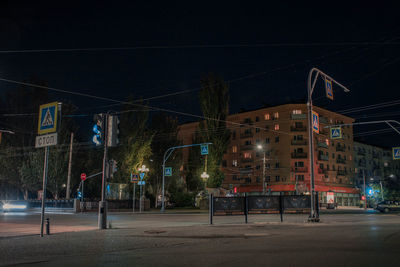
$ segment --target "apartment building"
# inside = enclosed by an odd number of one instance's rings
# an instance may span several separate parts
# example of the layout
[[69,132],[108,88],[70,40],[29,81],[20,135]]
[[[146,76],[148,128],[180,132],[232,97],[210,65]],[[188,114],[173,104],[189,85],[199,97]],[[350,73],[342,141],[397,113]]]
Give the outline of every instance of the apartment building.
[[[265,191],[271,194],[278,194],[282,192],[286,194],[305,193],[309,192],[310,182],[309,149],[307,114],[307,104],[286,104],[283,105],[234,114],[228,116],[227,128],[231,131],[231,138],[229,146],[223,158],[222,169],[225,175],[225,179],[222,185],[226,189],[258,194],[262,192],[265,186]],[[354,179],[353,144],[353,131],[352,126],[347,126],[342,129],[343,139],[330,140],[329,129],[324,126],[346,123],[352,123],[354,119],[315,106],[313,109],[320,115],[320,134],[314,134],[314,152],[315,188],[319,193],[321,203],[326,202],[327,192],[333,192],[337,201],[341,205],[359,205],[359,190],[355,188]],[[194,133],[198,127],[198,123],[190,123],[180,126],[179,137],[185,145],[192,142]],[[184,151],[184,160],[188,158]]]
[[391,149],[387,149],[355,141],[353,155],[354,153],[355,180],[357,188],[363,189],[364,183],[364,176],[365,178],[365,182],[367,186],[373,183],[378,183],[390,177],[400,177],[400,160],[393,160],[392,153]]

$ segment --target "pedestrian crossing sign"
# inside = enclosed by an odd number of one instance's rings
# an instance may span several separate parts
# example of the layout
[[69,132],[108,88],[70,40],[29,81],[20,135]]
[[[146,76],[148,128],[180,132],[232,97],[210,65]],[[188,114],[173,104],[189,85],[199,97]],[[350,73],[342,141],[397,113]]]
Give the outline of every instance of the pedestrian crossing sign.
[[208,144],[202,144],[201,147],[201,155],[208,155]]
[[313,111],[312,112],[312,130],[318,134],[319,132],[319,114],[317,112]]
[[54,102],[46,104],[40,106],[39,112],[38,127],[38,133],[39,135],[47,133],[56,132],[57,130],[57,120],[58,102]]
[[165,176],[172,176],[172,167],[166,167],[165,170]]
[[399,160],[400,158],[400,147],[393,147],[392,149],[393,159],[395,160]]
[[330,129],[331,139],[340,139],[342,138],[342,134],[341,127],[333,127]]
[[328,98],[332,100],[333,100],[333,94],[332,85],[332,81],[328,79],[325,79],[326,94],[327,98]]

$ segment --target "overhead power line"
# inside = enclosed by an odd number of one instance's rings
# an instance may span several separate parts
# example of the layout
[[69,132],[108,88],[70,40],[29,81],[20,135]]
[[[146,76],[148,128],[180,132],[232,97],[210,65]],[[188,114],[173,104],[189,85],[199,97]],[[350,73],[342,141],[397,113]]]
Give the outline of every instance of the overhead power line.
[[250,44],[225,44],[203,45],[167,45],[145,46],[138,46],[116,47],[98,47],[76,48],[67,48],[45,49],[32,49],[10,50],[0,50],[0,53],[6,54],[7,53],[32,53],[55,52],[88,52],[111,51],[138,50],[166,49],[192,49],[215,48],[251,48],[274,47],[294,47],[337,46],[360,45],[358,46],[379,45],[400,45],[400,42],[391,41],[387,42],[365,41],[367,42],[312,42],[290,43],[286,42],[284,43],[272,43]]

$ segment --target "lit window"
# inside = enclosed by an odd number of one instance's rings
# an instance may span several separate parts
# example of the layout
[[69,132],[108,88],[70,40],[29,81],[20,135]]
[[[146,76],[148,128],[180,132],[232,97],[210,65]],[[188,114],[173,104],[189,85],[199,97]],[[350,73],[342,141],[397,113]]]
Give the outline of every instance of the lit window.
[[274,130],[279,130],[279,124],[275,124],[274,126]]
[[247,152],[244,153],[244,158],[250,159],[251,157],[251,153]]
[[236,146],[232,146],[232,151],[233,153],[237,153],[237,146],[235,145]]
[[268,113],[267,114],[266,113],[264,117],[265,119],[266,120],[270,120],[270,114]]
[[237,164],[237,160],[233,160],[232,162],[232,166],[235,166],[236,168]]
[[274,119],[278,119],[279,118],[279,114],[280,113],[276,112],[274,114]]
[[295,114],[302,114],[302,111],[300,110],[293,110],[292,113]]
[[326,146],[327,144],[329,147],[329,139],[325,139]]

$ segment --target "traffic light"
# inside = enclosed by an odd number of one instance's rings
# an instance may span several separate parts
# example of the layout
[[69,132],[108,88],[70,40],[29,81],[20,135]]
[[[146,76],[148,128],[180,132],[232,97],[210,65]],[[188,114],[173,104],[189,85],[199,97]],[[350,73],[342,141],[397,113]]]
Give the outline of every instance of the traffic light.
[[237,187],[234,187],[234,192],[236,195],[237,191]]
[[105,118],[104,114],[95,114],[94,117],[94,121],[95,123],[93,127],[93,132],[95,133],[92,138],[93,143],[95,143],[97,147],[98,146],[102,144],[104,139],[104,118]]
[[119,143],[118,134],[119,136],[119,124],[120,122],[118,116],[114,115],[110,115],[108,116],[107,139],[107,146],[110,147],[114,147],[118,145]]

